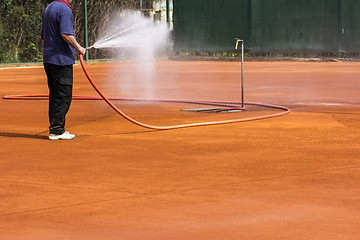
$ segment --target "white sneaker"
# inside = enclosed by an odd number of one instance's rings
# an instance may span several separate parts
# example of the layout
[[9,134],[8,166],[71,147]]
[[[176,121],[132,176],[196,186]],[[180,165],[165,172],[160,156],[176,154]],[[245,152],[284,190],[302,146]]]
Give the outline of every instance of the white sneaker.
[[52,140],[70,140],[76,137],[74,136],[76,135],[72,134],[68,133],[70,132],[65,131],[63,134],[59,135],[53,134],[49,134],[49,139]]

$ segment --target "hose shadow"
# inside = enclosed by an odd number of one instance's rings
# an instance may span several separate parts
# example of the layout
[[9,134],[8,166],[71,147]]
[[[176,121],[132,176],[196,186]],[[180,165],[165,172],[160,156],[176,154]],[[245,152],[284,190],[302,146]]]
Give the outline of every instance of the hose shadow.
[[33,134],[17,133],[12,133],[4,132],[0,132],[0,136],[2,137],[15,138],[22,138],[39,139],[46,139],[49,137],[41,135],[37,134]]

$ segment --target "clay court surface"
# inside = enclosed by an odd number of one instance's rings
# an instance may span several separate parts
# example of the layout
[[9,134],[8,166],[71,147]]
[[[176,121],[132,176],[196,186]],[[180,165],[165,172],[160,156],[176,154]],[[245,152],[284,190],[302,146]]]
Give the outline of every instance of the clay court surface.
[[[360,63],[260,62],[245,62],[245,101],[288,106],[292,112],[282,117],[241,123],[163,131],[155,131],[139,127],[123,119],[102,101],[74,100],[67,118],[67,130],[77,135],[72,141],[48,141],[47,100],[0,100],[0,239],[9,240],[92,240],[115,240],[254,239],[345,239],[360,239]],[[87,65],[90,74],[106,95],[122,97],[146,97],[180,99],[204,99],[234,101],[240,100],[240,62],[214,62],[158,61],[152,85],[144,83],[131,62],[115,63],[92,63]],[[252,106],[242,113],[213,113],[185,112],[179,110],[203,107],[190,104],[115,101],[116,106],[139,121],[158,126],[259,116],[282,111]],[[0,96],[19,94],[47,94],[45,71],[39,66],[30,68],[0,69]],[[77,64],[74,68],[74,95],[97,95]],[[132,81],[124,81],[129,76]]]

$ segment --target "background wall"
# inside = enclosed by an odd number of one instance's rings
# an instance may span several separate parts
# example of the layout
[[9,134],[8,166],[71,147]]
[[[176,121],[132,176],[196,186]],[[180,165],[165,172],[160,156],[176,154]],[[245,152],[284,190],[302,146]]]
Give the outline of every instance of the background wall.
[[360,1],[355,0],[236,0],[174,0],[174,25],[175,49],[182,51],[230,51],[234,49],[234,38],[239,37],[245,40],[247,48],[250,52],[259,53],[288,53],[305,52],[328,53],[338,53],[345,52],[349,54],[360,52],[360,14],[358,14],[360,7]]

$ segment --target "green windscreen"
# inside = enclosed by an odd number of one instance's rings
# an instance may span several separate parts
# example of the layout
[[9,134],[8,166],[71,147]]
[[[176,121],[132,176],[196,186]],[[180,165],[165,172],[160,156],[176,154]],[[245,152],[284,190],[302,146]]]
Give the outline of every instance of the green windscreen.
[[175,49],[186,51],[228,51],[234,49],[234,38],[238,37],[244,39],[248,50],[254,52],[323,52],[327,53],[342,52],[360,52],[360,41],[356,40],[360,38],[360,0],[354,0],[195,0],[174,0],[174,25]]
[[360,0],[342,0],[341,9],[341,37],[340,50],[347,52],[360,52],[360,13],[359,15],[360,9]]
[[198,0],[194,1],[184,0],[174,0],[174,23],[175,45],[177,49],[194,51],[211,50],[232,50],[234,47],[234,38],[237,37],[249,40],[249,10],[248,1],[218,0]]
[[338,0],[252,0],[252,10],[251,14],[252,18],[252,28],[251,42],[253,51],[277,52],[292,51],[321,51],[330,52],[337,51],[338,35],[339,23]]

